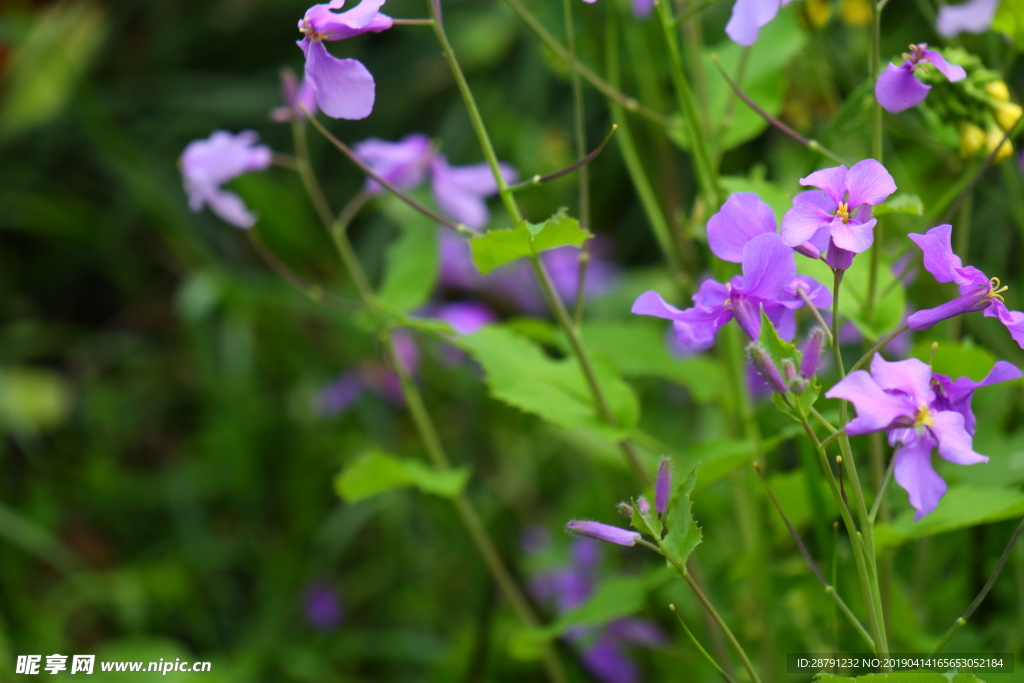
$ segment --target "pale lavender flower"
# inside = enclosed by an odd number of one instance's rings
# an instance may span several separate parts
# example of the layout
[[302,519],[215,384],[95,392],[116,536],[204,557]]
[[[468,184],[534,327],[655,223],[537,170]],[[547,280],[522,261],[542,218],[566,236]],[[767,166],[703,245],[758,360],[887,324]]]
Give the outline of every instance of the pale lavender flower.
[[907,321],[911,330],[925,330],[942,320],[969,312],[983,310],[985,316],[997,318],[1009,331],[1014,340],[1024,349],[1024,313],[1008,310],[1001,294],[1009,288],[1001,285],[999,278],[991,278],[972,266],[963,266],[960,258],[951,250],[951,225],[945,224],[931,229],[925,235],[913,234],[908,235],[923,251],[924,266],[940,283],[953,282],[958,285],[961,296],[935,308],[917,312],[910,316]]
[[304,38],[296,42],[305,54],[305,78],[315,89],[317,103],[322,111],[333,118],[362,119],[371,113],[375,96],[375,84],[372,76],[362,63],[354,59],[337,59],[328,53],[323,42],[341,40],[368,32],[379,32],[392,27],[392,19],[378,12],[386,0],[364,0],[357,6],[345,12],[337,13],[345,4],[345,0],[333,0],[328,3],[315,5],[307,10],[298,27]]
[[[444,157],[438,153],[431,161],[432,191],[440,209],[458,222],[473,230],[480,230],[490,221],[485,199],[498,193],[498,184],[488,163],[484,162],[475,165],[456,167],[450,166]],[[500,170],[506,182],[513,183],[518,177],[517,171],[507,164],[500,164]]]
[[221,185],[245,173],[266,169],[272,162],[272,153],[269,147],[257,144],[258,136],[254,131],[246,131],[233,135],[225,131],[216,131],[208,139],[192,141],[185,149],[179,162],[191,210],[198,211],[206,205],[223,220],[240,228],[249,228],[255,223],[256,217],[250,213],[239,196],[223,189]]
[[886,69],[879,77],[875,86],[875,95],[881,106],[891,113],[897,113],[920,104],[926,97],[932,86],[923,83],[915,77],[914,71],[925,67],[926,63],[930,63],[951,82],[959,81],[966,77],[966,72],[961,66],[949,64],[939,52],[927,49],[927,43],[910,45],[910,53],[904,53],[905,62],[899,67],[890,62]]
[[634,546],[641,538],[641,534],[635,531],[631,531],[597,522],[581,520],[574,520],[566,523],[566,529],[571,532],[603,541],[625,546]]
[[657,475],[655,487],[655,509],[660,516],[665,513],[671,496],[671,469],[672,463],[669,457],[665,456],[661,458]]
[[827,251],[826,261],[831,268],[847,270],[854,255],[866,251],[873,243],[873,228],[878,220],[871,217],[871,208],[881,203],[896,190],[896,185],[887,170],[876,160],[866,159],[847,169],[846,165],[819,170],[800,180],[801,185],[819,188],[820,192],[803,192],[794,199],[794,205],[784,216],[781,229],[783,243],[793,248],[810,244],[821,253]]
[[962,3],[953,5],[944,3],[939,9],[937,23],[937,31],[939,35],[948,38],[954,37],[962,32],[975,33],[982,33],[990,28],[999,4],[999,0],[969,0]]
[[760,29],[774,19],[777,15],[779,10],[789,4],[793,0],[737,0],[733,6],[731,17],[725,29],[728,36],[735,42],[744,46],[751,46],[756,42]]
[[311,83],[304,78],[300,85],[291,69],[282,71],[282,97],[283,105],[275,108],[271,113],[271,118],[278,122],[288,122],[306,117],[305,109],[311,116],[317,112],[316,93]]
[[[413,189],[424,182],[433,157],[435,153],[429,138],[421,134],[411,134],[396,143],[372,137],[353,146],[353,153],[382,178],[400,189],[407,190]],[[385,190],[375,179],[368,178],[366,182],[366,191],[377,195]]]
[[332,631],[341,624],[344,614],[342,604],[337,591],[327,583],[314,583],[306,589],[303,600],[305,616],[308,623],[319,631]]
[[968,428],[963,407],[965,400],[969,411],[970,393],[979,386],[1011,378],[1005,368],[996,368],[984,382],[959,385],[950,401],[949,393],[940,400],[933,388],[933,377],[930,366],[916,359],[888,363],[878,354],[872,360],[870,373],[860,370],[851,373],[826,393],[826,397],[845,399],[853,402],[858,416],[846,425],[847,434],[856,435],[885,430],[895,451],[894,477],[899,485],[908,493],[911,505],[917,511],[915,521],[932,512],[946,491],[946,482],[933,470],[930,453],[937,448],[940,457],[953,463],[965,465],[987,462],[987,457],[974,452],[972,444],[973,424]]

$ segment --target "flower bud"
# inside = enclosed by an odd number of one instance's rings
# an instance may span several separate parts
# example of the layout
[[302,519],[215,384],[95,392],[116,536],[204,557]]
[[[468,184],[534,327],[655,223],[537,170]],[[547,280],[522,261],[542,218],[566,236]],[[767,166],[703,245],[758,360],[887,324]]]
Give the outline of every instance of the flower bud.
[[960,155],[964,158],[969,158],[977,155],[984,147],[986,143],[985,133],[979,126],[969,123],[965,123],[960,128]]
[[661,458],[655,486],[655,509],[659,515],[664,514],[667,509],[671,492],[671,459],[666,456]]
[[631,520],[634,514],[632,506],[624,501],[617,504],[616,508],[620,514],[622,514],[626,519]]
[[989,154],[998,149],[993,158],[993,163],[998,163],[1004,160],[1013,154],[1013,145],[1006,137],[1004,131],[994,126],[989,128],[986,134],[986,149]]
[[640,533],[592,521],[577,521],[573,520],[566,524],[566,529],[574,533],[607,542],[627,546],[634,546],[642,537]]
[[998,125],[1005,131],[1011,130],[1024,112],[1019,104],[1009,102],[1002,102],[995,109],[995,118]]
[[984,87],[989,96],[994,100],[1001,102],[1008,102],[1010,99],[1010,94],[1006,83],[1002,80],[997,80],[987,83]]
[[645,496],[640,496],[636,501],[638,510],[640,513],[645,515],[650,513],[651,511],[650,503],[648,501]]
[[800,375],[805,378],[810,379],[816,373],[819,363],[824,343],[825,335],[824,330],[817,326],[811,333],[803,350],[803,357],[800,369]]
[[788,391],[784,381],[778,369],[765,351],[757,343],[753,343],[747,346],[748,355],[752,363],[762,377],[773,391],[777,393],[784,394]]

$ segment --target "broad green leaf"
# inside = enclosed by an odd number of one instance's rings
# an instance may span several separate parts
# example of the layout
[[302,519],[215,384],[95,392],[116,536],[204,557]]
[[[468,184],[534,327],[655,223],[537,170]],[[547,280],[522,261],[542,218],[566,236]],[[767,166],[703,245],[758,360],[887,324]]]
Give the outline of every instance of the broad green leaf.
[[541,224],[533,224],[524,220],[512,229],[496,230],[474,237],[470,241],[472,259],[478,270],[484,275],[505,264],[534,255],[546,250],[569,245],[579,247],[592,236],[588,231],[580,227],[577,220],[570,217],[562,210]]
[[[924,671],[905,671],[901,672],[869,674],[853,678],[828,674],[818,674],[814,683],[849,683],[853,681],[860,683],[951,683],[951,679],[944,674]],[[956,683],[983,683],[972,676],[967,680],[954,679]]]
[[606,354],[626,377],[659,377],[681,384],[689,390],[697,402],[705,403],[719,396],[722,385],[722,369],[716,361],[704,355],[699,354],[685,358],[674,355],[668,350],[665,321],[632,320],[585,323],[583,335],[589,348]]
[[335,479],[336,492],[347,502],[354,503],[397,488],[414,487],[424,492],[444,497],[453,497],[463,490],[469,478],[469,470],[459,468],[441,472],[421,462],[397,458],[392,455],[375,450],[364,453],[342,471]]
[[[726,72],[752,100],[771,115],[778,115],[782,109],[783,99],[788,86],[787,80],[779,77],[789,62],[802,51],[806,38],[797,14],[792,8],[786,8],[770,23],[762,28],[755,45],[745,48],[730,41],[723,41],[705,50],[702,61],[708,100],[707,104],[708,120],[713,127],[711,132],[713,139],[722,134],[719,127],[725,123],[727,127],[722,138],[722,149],[728,150],[759,135],[769,124],[736,96],[710,58],[713,53]],[[689,132],[684,125],[676,125],[668,131],[675,143],[689,149]],[[745,60],[745,65],[740,76],[740,62]]]
[[872,211],[872,216],[876,217],[888,214],[898,213],[919,216],[923,216],[923,201],[916,195],[904,192],[897,192],[880,205],[874,207]]
[[614,369],[612,363],[598,355],[592,356],[594,374],[616,421],[616,426],[609,425],[598,412],[589,386],[578,363],[573,359],[553,360],[539,346],[499,326],[487,326],[475,334],[461,337],[458,344],[483,366],[490,393],[499,400],[566,428],[584,428],[609,440],[619,441],[635,426],[639,417],[639,406],[635,394]]
[[[901,544],[907,541],[950,531],[1008,519],[1024,518],[1024,492],[1006,488],[985,488],[967,485],[951,485],[936,510],[915,523],[913,510],[908,508],[889,525],[881,524],[875,530],[875,545],[880,549]],[[979,468],[985,465],[974,465]]]
[[1014,44],[1017,50],[1024,50],[1024,8],[1019,0],[1001,0],[991,25],[991,30],[1007,35]]
[[694,468],[687,477],[673,492],[665,517],[665,525],[669,531],[662,541],[666,552],[684,566],[689,556],[695,548],[702,540],[702,532],[692,515],[692,502],[690,498],[696,479],[696,468]]
[[[869,320],[865,308],[869,286],[870,254],[862,254],[855,259],[850,269],[845,272],[840,291],[840,313],[844,319],[849,319],[866,338],[874,342],[896,329],[903,321],[906,311],[905,290],[901,283],[896,280],[884,255],[880,254],[875,291],[874,311]],[[831,289],[833,281],[832,270],[821,261],[798,257],[797,264],[799,273],[814,276],[818,281]]]
[[436,284],[438,273],[438,249],[433,223],[401,201],[384,202],[385,211],[402,229],[396,242],[387,251],[385,277],[379,292],[379,298],[393,310],[408,311],[419,307],[428,300]]
[[0,370],[0,427],[6,427],[23,434],[34,434],[60,425],[66,417],[70,407],[69,389],[63,377],[51,371],[28,367],[16,366]]

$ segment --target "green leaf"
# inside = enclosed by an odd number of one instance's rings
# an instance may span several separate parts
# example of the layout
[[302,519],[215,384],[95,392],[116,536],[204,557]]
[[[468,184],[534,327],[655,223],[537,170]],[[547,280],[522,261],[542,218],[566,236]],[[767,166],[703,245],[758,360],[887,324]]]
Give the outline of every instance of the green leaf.
[[396,242],[387,251],[385,277],[378,295],[379,299],[391,309],[404,312],[418,308],[428,300],[436,285],[438,274],[438,251],[434,223],[395,197],[393,201],[382,201],[381,210],[400,226],[401,232]]
[[397,458],[384,452],[373,450],[362,454],[335,478],[335,489],[344,500],[354,503],[397,488],[414,487],[424,492],[444,497],[454,497],[464,489],[469,479],[469,471],[463,467],[441,472],[421,462]]
[[919,196],[904,192],[897,192],[880,205],[874,207],[872,211],[872,216],[875,217],[893,213],[923,216],[923,203]]
[[665,522],[668,532],[662,542],[666,552],[683,565],[697,545],[702,541],[702,532],[692,515],[692,502],[690,498],[696,479],[696,468],[694,468],[683,482],[677,487],[672,496],[665,517]]
[[616,422],[616,426],[609,425],[599,414],[579,364],[573,359],[556,360],[549,358],[539,346],[499,326],[487,326],[475,334],[461,337],[458,344],[483,366],[491,395],[497,399],[563,427],[584,428],[611,441],[621,440],[637,423],[639,416],[639,404],[631,388],[621,378],[610,361],[596,354],[592,357],[594,373]]
[[470,245],[472,258],[479,271],[484,275],[505,264],[534,255],[546,250],[569,245],[579,247],[592,236],[588,231],[580,227],[577,220],[568,216],[563,209],[541,224],[533,224],[524,220],[512,229],[496,230],[471,238]]
[[[1024,492],[1015,489],[961,485],[951,485],[936,510],[915,523],[913,509],[907,509],[889,525],[881,524],[875,529],[875,546],[880,549],[901,544],[907,541],[955,530],[1024,516]],[[981,468],[985,465],[974,465]]]
[[[814,680],[818,683],[847,683],[854,681],[861,683],[950,683],[950,679],[943,674],[933,672],[917,671],[904,671],[902,672],[867,674],[853,678],[827,674],[818,674]],[[983,683],[972,677],[963,681],[956,680],[956,683],[968,683],[972,681]]]
[[1007,35],[1018,50],[1024,50],[1024,12],[1020,0],[1001,0],[991,25],[992,30]]

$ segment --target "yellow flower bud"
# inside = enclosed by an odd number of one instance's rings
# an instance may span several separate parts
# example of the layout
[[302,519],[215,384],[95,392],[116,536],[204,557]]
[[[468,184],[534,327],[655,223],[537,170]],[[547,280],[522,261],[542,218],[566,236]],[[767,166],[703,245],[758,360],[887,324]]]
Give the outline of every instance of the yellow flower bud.
[[1005,82],[1000,80],[990,82],[985,85],[985,89],[989,96],[994,100],[1002,102],[1006,102],[1010,100],[1010,94]]
[[1024,112],[1021,106],[1015,103],[1009,102],[1002,102],[995,108],[995,118],[998,125],[1005,131],[1012,129]]
[[998,151],[993,158],[993,163],[999,163],[1013,154],[1013,148],[1012,144],[1008,139],[1000,146],[1005,136],[1005,132],[996,127],[988,128],[986,136],[986,149],[990,155],[998,146]]
[[969,123],[961,124],[960,131],[960,155],[965,158],[973,157],[979,153],[986,145],[986,136],[984,131],[976,125]]
[[842,0],[840,7],[840,12],[843,22],[850,26],[864,26],[871,22],[871,3],[867,0]]
[[812,26],[819,28],[828,23],[832,12],[830,3],[826,0],[808,0],[805,4],[806,17]]

